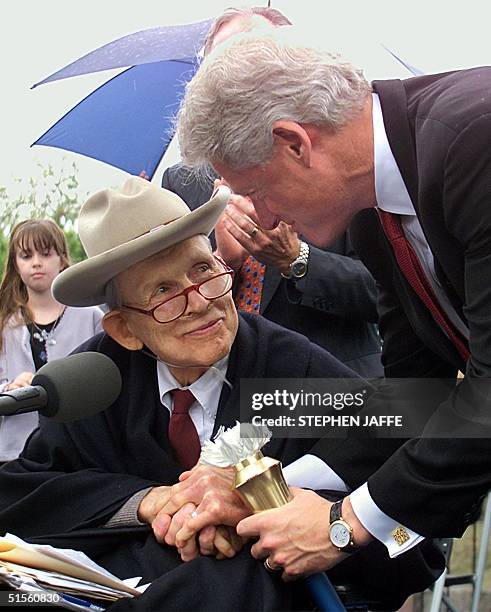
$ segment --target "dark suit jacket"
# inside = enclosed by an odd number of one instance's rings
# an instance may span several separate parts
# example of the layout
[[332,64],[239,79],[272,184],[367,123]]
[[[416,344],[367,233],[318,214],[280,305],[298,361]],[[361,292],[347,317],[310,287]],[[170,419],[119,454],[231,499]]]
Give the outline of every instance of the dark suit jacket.
[[[408,441],[368,480],[369,488],[375,502],[389,515],[426,536],[459,536],[475,517],[480,501],[491,485],[491,118],[491,68],[486,67],[410,79],[374,82],[374,91],[379,94],[388,140],[435,259],[436,272],[446,293],[469,327],[471,358],[466,365],[408,284],[398,267],[374,211],[362,211],[352,226],[356,250],[381,285],[380,304],[380,330],[383,337],[383,360],[387,377],[455,377],[459,368],[466,378],[436,408],[427,431],[438,432],[442,420],[456,432],[468,432],[474,439],[424,439]],[[354,441],[343,446],[334,445],[319,451],[352,486],[360,485],[398,444],[376,445]]]
[[[377,377],[383,374],[380,358],[380,342],[374,323],[377,319],[375,282],[363,264],[358,260],[346,234],[337,240],[325,251],[310,245],[308,276],[296,283],[282,278],[278,270],[272,266],[266,266],[260,312],[268,319],[302,334],[329,351],[344,363],[364,377]],[[193,209],[207,201],[212,193],[212,181],[196,177],[180,163],[164,171],[162,186],[176,193]]]

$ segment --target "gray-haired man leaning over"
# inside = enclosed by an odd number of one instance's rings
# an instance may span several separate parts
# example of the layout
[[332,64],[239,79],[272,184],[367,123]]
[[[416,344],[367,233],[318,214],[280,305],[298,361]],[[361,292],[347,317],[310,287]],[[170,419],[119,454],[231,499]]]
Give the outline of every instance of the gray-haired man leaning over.
[[[387,377],[440,378],[455,382],[437,403],[423,439],[363,441],[327,445],[317,454],[324,464],[311,464],[311,474],[327,488],[341,488],[350,493],[339,509],[308,491],[298,495],[292,504],[263,516],[249,517],[238,525],[239,534],[261,537],[252,550],[257,557],[268,556],[291,576],[328,568],[346,558],[346,553],[375,539],[384,543],[392,557],[405,553],[424,537],[460,536],[476,515],[491,482],[491,265],[491,224],[490,189],[491,165],[491,68],[485,67],[409,79],[368,83],[360,70],[333,54],[293,40],[293,33],[275,30],[268,33],[236,35],[208,56],[188,88],[179,119],[179,139],[184,161],[192,166],[209,162],[237,193],[251,197],[262,226],[270,230],[282,220],[317,245],[327,245],[351,224],[355,248],[382,288],[379,302],[380,330],[383,337],[383,361]],[[340,540],[338,529],[340,516],[348,526]],[[456,385],[458,369],[466,374]],[[445,431],[453,437],[439,437]]]

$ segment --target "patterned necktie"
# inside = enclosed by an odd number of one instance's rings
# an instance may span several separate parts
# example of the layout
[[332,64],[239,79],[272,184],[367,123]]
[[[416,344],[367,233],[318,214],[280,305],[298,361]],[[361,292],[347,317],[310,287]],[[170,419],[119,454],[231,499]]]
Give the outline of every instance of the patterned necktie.
[[385,234],[391,244],[395,256],[400,269],[413,289],[428,309],[436,322],[444,331],[452,342],[465,362],[469,359],[470,354],[467,341],[456,328],[442,307],[435,295],[418,258],[412,246],[405,236],[399,215],[394,214],[378,209],[379,216]]
[[242,266],[239,273],[239,279],[235,299],[237,309],[255,314],[259,314],[261,298],[264,280],[265,266],[253,257],[249,256],[245,261]]
[[187,469],[191,469],[198,461],[201,450],[200,440],[197,431],[189,414],[189,409],[195,401],[194,395],[188,390],[175,389],[171,391],[174,404],[169,423],[168,435],[170,443],[180,464]]

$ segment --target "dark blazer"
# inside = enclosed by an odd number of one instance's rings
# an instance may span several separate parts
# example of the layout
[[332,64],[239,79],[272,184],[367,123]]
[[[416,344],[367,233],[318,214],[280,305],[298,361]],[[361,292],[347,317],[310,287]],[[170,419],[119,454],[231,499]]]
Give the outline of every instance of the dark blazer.
[[[367,481],[376,504],[389,515],[426,536],[459,536],[475,517],[481,501],[491,485],[491,117],[491,68],[485,67],[409,79],[374,82],[374,91],[379,95],[388,139],[424,232],[435,258],[435,268],[441,284],[457,311],[469,327],[471,359],[465,363],[408,284],[398,267],[374,211],[362,211],[352,225],[355,248],[382,287],[380,298],[380,330],[383,337],[383,360],[387,377],[455,377],[458,370],[465,372],[465,378],[436,408],[427,431],[438,432],[443,420],[455,433],[466,432],[474,439],[423,439],[408,441]],[[396,449],[397,443],[378,444],[367,459],[369,443],[354,442],[325,448],[320,452],[353,487],[359,484]]]
[[[365,267],[357,258],[346,233],[325,250],[310,245],[308,276],[296,283],[282,278],[278,270],[272,266],[266,267],[260,310],[264,317],[279,324],[302,334],[329,351],[344,363],[366,378],[382,376],[383,372],[380,359],[380,341],[374,324],[377,319],[375,282]],[[176,193],[193,209],[207,201],[212,193],[212,181],[196,177],[184,166],[177,164],[165,170],[161,186]]]
[[[149,356],[124,349],[105,334],[99,334],[80,347],[78,351],[93,350],[110,356],[121,371],[124,388],[116,402],[104,412],[64,425],[42,417],[39,429],[32,435],[19,459],[4,465],[0,470],[0,533],[8,531],[35,541],[83,550],[102,565],[120,577],[143,576],[143,582],[154,581],[143,597],[111,606],[116,610],[257,610],[294,609],[292,601],[298,587],[287,585],[268,574],[246,549],[234,559],[221,561],[201,556],[187,564],[181,562],[175,549],[157,543],[147,526],[113,529],[103,528],[107,520],[137,491],[154,486],[175,484],[182,469],[175,459],[167,437],[169,414],[160,401],[155,363]],[[353,373],[328,353],[303,337],[255,315],[241,314],[237,336],[230,354],[226,377],[233,387],[223,385],[214,428],[214,434],[220,425],[231,426],[239,419],[240,378],[285,378],[350,377]],[[402,557],[391,561],[380,542],[335,570],[332,577],[342,582],[353,581],[370,597],[384,600],[384,609],[398,608],[410,593],[427,588],[443,568],[442,558],[431,542],[427,542]],[[315,440],[293,438],[272,440],[265,448],[265,453],[287,464],[309,451]],[[301,608],[307,607],[307,595],[302,592]]]

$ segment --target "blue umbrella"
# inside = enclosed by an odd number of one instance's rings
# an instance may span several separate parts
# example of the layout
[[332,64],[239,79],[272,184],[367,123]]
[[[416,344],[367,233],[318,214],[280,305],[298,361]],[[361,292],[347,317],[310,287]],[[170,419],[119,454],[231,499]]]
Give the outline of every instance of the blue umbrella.
[[160,27],[142,31],[118,39],[93,51],[49,76],[33,86],[78,75],[125,66],[131,67],[102,85],[75,106],[32,144],[55,147],[74,152],[99,160],[136,175],[143,173],[151,179],[171,140],[173,120],[186,84],[192,77],[197,67],[196,58],[210,25],[211,20],[180,26]]
[[186,83],[194,74],[195,64],[186,62],[170,60],[132,67],[105,83],[80,102],[32,144],[55,147],[78,153],[109,164],[135,175],[142,173],[151,179],[172,138],[172,124]]

